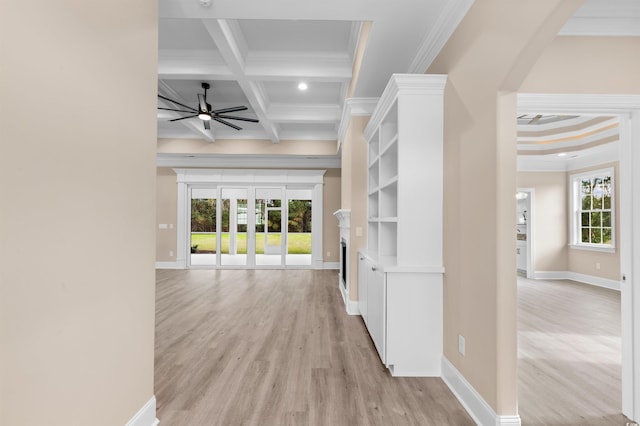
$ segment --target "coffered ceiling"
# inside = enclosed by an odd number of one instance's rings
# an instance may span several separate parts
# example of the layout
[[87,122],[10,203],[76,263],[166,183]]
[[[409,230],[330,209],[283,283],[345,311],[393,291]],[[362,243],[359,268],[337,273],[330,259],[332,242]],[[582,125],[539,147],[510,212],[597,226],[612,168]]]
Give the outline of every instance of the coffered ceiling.
[[[228,120],[243,128],[239,131],[215,122],[208,131],[197,117],[174,122],[168,121],[188,114],[165,111],[158,111],[158,138],[219,139],[260,139],[277,143],[283,140],[337,140],[346,97],[378,98],[392,73],[423,72],[438,53],[472,4],[474,0],[409,0],[381,1],[359,0],[327,0],[320,2],[279,0],[159,0],[159,48],[158,93],[196,109],[202,82],[209,83],[208,102],[216,109],[245,105],[247,109],[233,115],[258,119],[259,123]],[[562,30],[559,35],[640,35],[640,0],[587,0]],[[577,150],[579,142],[592,143],[592,138],[576,138],[577,132],[567,136],[560,130],[556,139],[570,137],[572,141],[552,142],[551,136],[521,136],[532,131],[521,119],[519,146],[520,155],[542,155],[558,149]],[[561,125],[588,126],[589,118],[570,117]],[[547,127],[561,129],[560,125],[546,122],[547,117],[535,126],[535,132]],[[158,106],[171,108],[177,106],[159,98]],[[308,86],[304,91],[297,89],[301,82]]]
[[[244,104],[248,109],[233,115],[259,119],[259,123],[228,120],[242,127],[241,131],[213,122],[209,131],[197,117],[174,122],[168,121],[188,114],[165,111],[158,112],[158,138],[235,139],[265,139],[276,143],[282,140],[336,140],[346,96],[379,97],[391,73],[422,72],[444,44],[474,0],[399,0],[388,2],[366,0],[307,2],[284,0],[214,0],[210,2],[197,0],[160,0],[158,90],[161,95],[194,108],[198,105],[197,93],[203,93],[201,82],[212,85],[206,98],[215,110]],[[176,106],[159,98],[158,106],[167,108]],[[307,90],[298,90],[299,83],[307,84]]]

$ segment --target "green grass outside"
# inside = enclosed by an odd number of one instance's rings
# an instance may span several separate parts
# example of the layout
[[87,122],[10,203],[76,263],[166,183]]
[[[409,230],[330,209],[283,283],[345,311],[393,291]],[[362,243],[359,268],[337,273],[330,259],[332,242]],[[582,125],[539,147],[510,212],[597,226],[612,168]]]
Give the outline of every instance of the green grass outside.
[[[288,233],[288,254],[311,254],[311,233]],[[191,233],[191,247],[197,245],[198,252],[206,252],[215,253],[216,249],[216,234]],[[237,233],[236,243],[237,245],[237,254],[247,254],[247,238],[246,233]],[[256,254],[264,254],[264,233],[256,233]],[[222,254],[229,254],[229,233],[222,233],[221,236]],[[269,245],[279,245],[281,241],[281,234],[268,234]]]

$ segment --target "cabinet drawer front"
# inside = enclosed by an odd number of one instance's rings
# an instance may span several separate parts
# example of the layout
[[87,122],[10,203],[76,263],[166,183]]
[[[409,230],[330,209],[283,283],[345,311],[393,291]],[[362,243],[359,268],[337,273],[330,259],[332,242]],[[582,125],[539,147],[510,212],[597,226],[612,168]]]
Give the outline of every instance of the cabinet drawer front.
[[375,270],[375,267],[370,267],[367,274],[368,288],[368,329],[382,362],[386,364],[386,292],[385,277],[382,272]]

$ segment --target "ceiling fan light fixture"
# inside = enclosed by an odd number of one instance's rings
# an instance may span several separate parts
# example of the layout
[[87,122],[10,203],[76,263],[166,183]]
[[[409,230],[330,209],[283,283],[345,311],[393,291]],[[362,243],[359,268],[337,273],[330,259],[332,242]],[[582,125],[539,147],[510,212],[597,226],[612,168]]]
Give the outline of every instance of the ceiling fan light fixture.
[[202,112],[202,111],[198,114],[198,118],[199,118],[202,120],[209,121],[212,119],[211,114],[207,112]]

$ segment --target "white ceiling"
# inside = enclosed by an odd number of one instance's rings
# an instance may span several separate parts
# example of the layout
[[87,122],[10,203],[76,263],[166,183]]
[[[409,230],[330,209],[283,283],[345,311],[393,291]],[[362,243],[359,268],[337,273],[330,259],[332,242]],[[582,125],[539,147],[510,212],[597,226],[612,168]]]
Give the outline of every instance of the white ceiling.
[[[214,122],[211,131],[206,130],[198,117],[175,122],[167,121],[187,114],[158,111],[158,138],[195,138],[211,140],[232,138],[279,140],[337,140],[345,97],[353,76],[354,61],[363,22],[370,21],[372,25],[354,92],[354,97],[379,97],[391,74],[411,72],[415,68],[422,72],[444,44],[474,0],[419,0],[371,1],[365,0],[306,2],[287,0],[212,0],[210,6],[202,6],[200,0],[159,0],[159,94],[192,107],[197,107],[197,94],[202,93],[201,82],[211,83],[208,99],[215,109],[244,105],[249,109],[234,115],[260,119],[259,124],[229,120],[243,128],[240,132]],[[171,108],[176,106],[159,99],[158,106]],[[301,81],[309,85],[305,92],[296,88]]]
[[[245,105],[249,110],[233,114],[260,119],[260,124],[238,121],[231,121],[243,128],[240,132],[214,122],[211,130],[205,130],[202,121],[196,118],[173,122],[167,121],[187,114],[158,111],[158,138],[234,139],[266,139],[276,143],[282,140],[337,140],[345,98],[352,79],[358,81],[352,96],[359,98],[378,98],[392,73],[423,72],[435,57],[471,5],[474,0],[407,0],[381,1],[359,0],[325,0],[321,2],[305,2],[290,0],[212,0],[209,6],[203,6],[200,0],[160,0],[158,89],[160,94],[195,108],[202,81],[212,84],[207,99],[214,109]],[[562,30],[559,35],[640,35],[640,0],[587,0]],[[359,74],[353,75],[354,60],[362,25],[366,20],[372,23]],[[308,83],[308,91],[300,91],[297,87],[300,82]],[[176,107],[159,99],[158,106]]]

